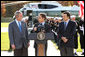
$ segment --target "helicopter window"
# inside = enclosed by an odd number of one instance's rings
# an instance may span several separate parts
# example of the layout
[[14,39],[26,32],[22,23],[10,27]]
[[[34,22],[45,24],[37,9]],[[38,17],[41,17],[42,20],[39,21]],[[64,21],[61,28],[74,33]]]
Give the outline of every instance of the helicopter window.
[[49,9],[58,7],[59,6],[51,5],[47,5],[48,10]]
[[44,9],[44,6],[46,5],[40,4],[38,5],[39,9]]
[[50,9],[58,7],[59,6],[52,5],[44,4],[40,4],[38,5],[39,9]]

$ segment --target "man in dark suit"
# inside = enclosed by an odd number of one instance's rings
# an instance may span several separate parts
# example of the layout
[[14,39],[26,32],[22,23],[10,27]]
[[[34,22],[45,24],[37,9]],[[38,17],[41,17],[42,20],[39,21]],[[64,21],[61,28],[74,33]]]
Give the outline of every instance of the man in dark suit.
[[[43,32],[47,33],[51,32],[51,29],[49,25],[45,22],[46,16],[45,14],[41,13],[40,13],[38,17],[38,19],[39,23],[35,24],[33,31],[37,33],[41,31],[40,30],[39,26],[44,26],[45,31]],[[35,54],[37,57],[37,47],[38,49],[36,42],[37,42],[36,40],[34,46],[35,50]],[[45,55],[46,57],[47,47],[47,41],[45,39],[44,43],[45,41]]]
[[23,12],[17,11],[15,13],[15,17],[16,19],[14,21],[9,24],[9,34],[10,44],[12,48],[14,51],[14,56],[28,56],[28,50],[29,42],[28,37],[28,33],[26,25],[27,24],[21,21],[23,16],[22,13]]
[[64,12],[62,15],[63,21],[65,22],[61,22],[59,25],[58,38],[59,36],[60,42],[59,47],[61,55],[62,56],[74,56],[73,52],[74,44],[74,35],[76,31],[76,26],[75,22],[71,21],[70,20],[70,13],[68,12]]

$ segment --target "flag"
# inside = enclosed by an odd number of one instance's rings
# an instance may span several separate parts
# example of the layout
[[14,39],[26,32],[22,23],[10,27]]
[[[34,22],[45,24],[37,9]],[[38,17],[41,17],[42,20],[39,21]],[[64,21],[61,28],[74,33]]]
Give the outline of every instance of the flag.
[[84,19],[84,1],[77,1],[80,7],[79,13],[79,17],[81,17],[81,19]]

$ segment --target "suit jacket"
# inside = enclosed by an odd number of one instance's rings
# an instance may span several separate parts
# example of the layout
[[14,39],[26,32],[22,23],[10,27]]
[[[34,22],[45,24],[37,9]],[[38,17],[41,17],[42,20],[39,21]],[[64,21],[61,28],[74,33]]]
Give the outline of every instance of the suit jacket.
[[[51,31],[50,25],[45,22],[44,27],[45,25],[45,31],[46,33],[50,33]],[[35,27],[38,27],[39,23],[35,24],[34,28]],[[37,33],[40,31],[35,31]]]
[[28,32],[26,26],[27,25],[23,22],[21,22],[22,32],[20,32],[19,27],[17,25],[16,21],[14,21],[10,23],[9,26],[9,31],[8,29],[9,33],[9,37],[11,46],[13,44],[14,44],[17,50],[18,49],[19,49],[23,47],[27,47],[27,43],[29,42],[28,37]]
[[[46,33],[50,33],[51,31],[50,25],[45,22],[44,27],[45,25],[45,31]],[[34,45],[35,48],[37,48],[37,44],[36,43],[38,40],[36,40]],[[44,40],[44,42],[46,45],[45,44],[47,50],[47,40]],[[35,24],[34,28],[35,27],[38,27],[39,23]],[[38,33],[40,31],[35,31],[35,33]]]
[[[69,21],[67,26],[65,31],[64,28],[64,22],[61,22],[59,25],[58,38],[59,36],[60,42],[59,46],[62,47],[74,47],[74,35],[76,31],[76,26],[75,22],[71,21]],[[67,43],[64,43],[62,39],[61,41],[61,38],[62,36],[67,38],[68,39]]]

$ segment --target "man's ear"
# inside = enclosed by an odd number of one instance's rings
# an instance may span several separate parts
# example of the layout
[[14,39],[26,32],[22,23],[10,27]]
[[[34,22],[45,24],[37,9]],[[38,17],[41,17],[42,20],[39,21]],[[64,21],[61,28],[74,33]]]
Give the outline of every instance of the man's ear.
[[14,17],[17,18],[17,16]]

